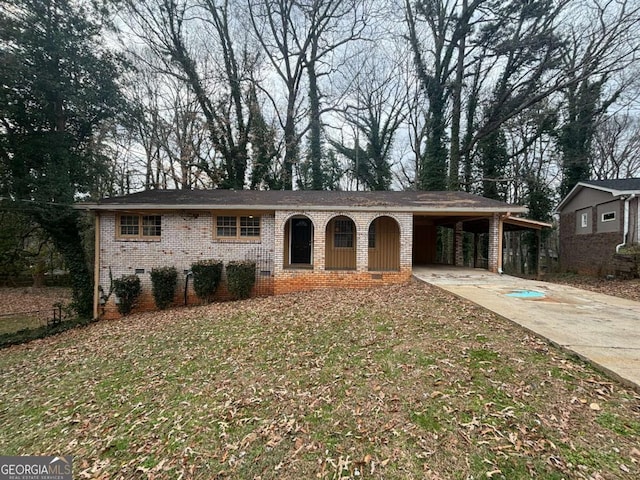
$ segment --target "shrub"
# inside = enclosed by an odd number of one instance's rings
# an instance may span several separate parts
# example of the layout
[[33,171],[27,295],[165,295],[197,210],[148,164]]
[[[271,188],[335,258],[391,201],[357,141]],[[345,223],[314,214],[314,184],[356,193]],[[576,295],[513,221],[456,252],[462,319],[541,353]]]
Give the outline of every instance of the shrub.
[[151,270],[152,292],[156,306],[160,309],[164,309],[170,306],[174,299],[177,282],[177,270],[173,267],[160,267]]
[[255,283],[255,278],[256,264],[252,261],[233,261],[228,263],[226,267],[227,279],[227,284],[229,292],[237,299],[243,299],[248,298]]
[[118,279],[113,280],[113,290],[119,301],[117,305],[118,312],[123,315],[128,315],[134,306],[137,299],[141,292],[141,283],[139,277],[135,275],[125,275]]
[[220,282],[222,275],[223,264],[221,261],[212,259],[199,261],[191,265],[191,270],[193,274],[193,285],[196,295],[202,300],[209,303],[212,299]]

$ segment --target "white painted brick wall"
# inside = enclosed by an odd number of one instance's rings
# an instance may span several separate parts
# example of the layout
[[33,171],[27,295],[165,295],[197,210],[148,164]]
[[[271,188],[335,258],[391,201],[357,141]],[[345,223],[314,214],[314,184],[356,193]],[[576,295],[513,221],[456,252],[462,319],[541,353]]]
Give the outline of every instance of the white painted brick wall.
[[324,271],[325,233],[328,222],[334,217],[343,215],[352,219],[356,225],[357,245],[357,272],[368,272],[368,231],[370,223],[379,216],[388,216],[395,219],[399,225],[401,241],[400,269],[410,269],[412,263],[413,217],[411,213],[320,211],[279,211],[274,215],[262,215],[261,239],[255,242],[218,240],[213,239],[213,216],[211,212],[201,212],[196,215],[182,212],[166,213],[162,215],[162,232],[160,241],[120,240],[116,238],[116,214],[108,212],[100,215],[100,284],[106,292],[109,287],[109,269],[114,278],[135,273],[136,269],[144,269],[144,274],[139,274],[144,288],[151,289],[150,272],[153,267],[174,266],[178,269],[180,284],[184,281],[184,270],[188,270],[195,261],[206,259],[218,259],[226,263],[234,260],[257,259],[260,270],[266,270],[277,276],[278,272],[283,272],[283,253],[284,227],[288,219],[295,215],[304,215],[311,219],[314,225],[314,271]]
[[225,264],[230,261],[248,259],[257,260],[259,269],[273,271],[274,233],[274,215],[263,215],[261,225],[261,238],[257,241],[242,241],[214,240],[213,235],[213,218],[211,213],[203,212],[196,215],[185,213],[170,213],[162,214],[162,229],[160,241],[117,240],[116,235],[116,213],[102,213],[100,217],[100,284],[106,292],[109,287],[109,268],[114,278],[118,278],[123,275],[134,274],[136,269],[145,269],[145,274],[139,274],[144,289],[151,289],[150,272],[153,267],[174,266],[178,269],[180,283],[184,281],[184,270],[189,270],[192,263],[199,260],[212,259],[222,260]]

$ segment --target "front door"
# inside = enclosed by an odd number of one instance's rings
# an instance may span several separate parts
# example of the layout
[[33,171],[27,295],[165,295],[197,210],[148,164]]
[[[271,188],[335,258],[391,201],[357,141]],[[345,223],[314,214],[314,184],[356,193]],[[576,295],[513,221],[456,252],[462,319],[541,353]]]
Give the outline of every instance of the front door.
[[291,264],[311,264],[311,255],[313,239],[312,231],[313,227],[310,219],[298,218],[291,219]]

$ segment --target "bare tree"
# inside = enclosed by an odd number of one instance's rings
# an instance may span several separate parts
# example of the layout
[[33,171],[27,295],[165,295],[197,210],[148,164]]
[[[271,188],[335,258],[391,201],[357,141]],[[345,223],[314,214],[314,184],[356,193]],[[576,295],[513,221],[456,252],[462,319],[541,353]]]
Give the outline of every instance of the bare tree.
[[[157,59],[140,51],[132,60],[136,68],[128,90],[130,103],[133,107],[133,114],[129,120],[130,130],[144,151],[144,160],[140,162],[130,162],[126,170],[127,182],[135,181],[135,177],[143,177],[144,189],[173,188],[182,188],[187,189],[217,186],[221,181],[222,174],[215,158],[215,150],[210,142],[206,120],[203,115],[194,94],[184,82],[172,75],[167,75],[160,71]],[[145,58],[145,63],[139,60]]]
[[140,1],[128,0],[127,4],[129,13],[128,22],[133,31],[164,63],[162,71],[184,82],[194,94],[207,125],[210,141],[223,162],[225,174],[223,186],[240,189],[244,187],[248,158],[248,123],[243,86],[251,77],[250,73],[255,67],[257,59],[245,43],[238,48],[232,37],[232,7],[238,7],[229,0],[207,0],[198,3],[185,0],[152,0]]
[[[322,114],[325,110],[321,105],[322,96],[319,81],[320,77],[332,73],[335,68],[330,57],[347,44],[359,39],[366,25],[366,11],[363,0],[247,0],[253,30],[274,71],[284,85],[284,114],[280,113],[278,95],[263,89],[272,101],[283,131],[284,153],[283,184],[286,189],[293,188],[293,165],[299,161],[301,138],[309,131],[309,157],[311,165],[312,189],[323,189],[322,160]],[[304,102],[301,93],[306,80],[308,90],[308,122],[300,126],[307,113],[301,106]]]
[[353,147],[347,146],[344,138],[337,140],[330,140],[331,145],[349,161],[352,174],[356,180],[356,185],[362,184],[365,189],[374,190],[388,190],[392,180],[391,155],[396,133],[404,121],[407,114],[407,95],[406,82],[396,61],[386,61],[380,57],[368,58],[355,84],[354,98],[345,106],[342,115],[347,124],[355,131]]
[[562,57],[562,71],[568,83],[562,91],[565,99],[563,123],[559,140],[559,145],[563,152],[562,165],[563,177],[559,192],[564,196],[578,181],[587,179],[591,176],[592,152],[592,143],[600,120],[628,87],[633,78],[628,75],[630,66],[637,62],[640,49],[640,6],[637,2],[625,1],[588,0],[580,4],[574,12],[579,14],[570,26]]
[[[418,186],[422,189],[433,190],[443,190],[447,188],[447,149],[446,145],[447,115],[447,105],[450,94],[449,85],[453,83],[454,111],[453,118],[456,124],[452,131],[453,140],[459,145],[462,82],[465,65],[466,37],[471,31],[471,24],[474,13],[485,0],[474,0],[470,3],[465,0],[461,3],[455,0],[435,1],[417,1],[414,6],[410,0],[405,0],[405,17],[408,29],[408,39],[413,52],[417,76],[421,83],[429,102],[424,153],[419,170]],[[452,186],[458,184],[459,148],[457,145],[451,149],[455,159],[450,170]],[[421,28],[421,20],[427,25],[426,29]]]
[[640,119],[628,112],[621,112],[610,116],[600,123],[595,131],[593,149],[593,175],[598,179],[606,179],[629,178],[640,176]]

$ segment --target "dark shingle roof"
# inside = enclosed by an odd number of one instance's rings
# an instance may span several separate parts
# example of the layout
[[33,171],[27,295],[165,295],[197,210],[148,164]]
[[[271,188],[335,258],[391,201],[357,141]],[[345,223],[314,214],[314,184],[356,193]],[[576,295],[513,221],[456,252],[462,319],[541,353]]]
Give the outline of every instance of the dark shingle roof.
[[640,178],[630,178],[626,179],[601,180],[585,181],[581,183],[593,186],[612,190],[623,191],[634,191],[632,190],[640,191]]
[[89,203],[78,206],[94,210],[105,210],[131,208],[159,209],[164,208],[211,209],[218,208],[223,209],[240,208],[266,210],[299,209],[303,208],[311,209],[372,210],[376,209],[400,211],[499,211],[524,212],[526,208],[462,192],[384,191],[378,192],[328,191],[267,191],[245,190],[151,190],[123,196],[103,199],[96,203]]

